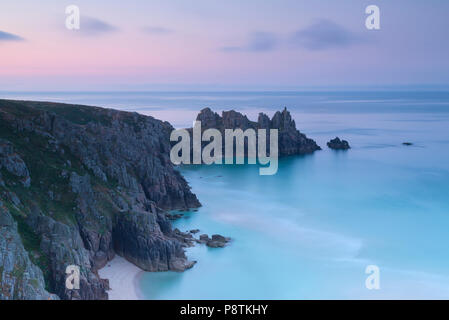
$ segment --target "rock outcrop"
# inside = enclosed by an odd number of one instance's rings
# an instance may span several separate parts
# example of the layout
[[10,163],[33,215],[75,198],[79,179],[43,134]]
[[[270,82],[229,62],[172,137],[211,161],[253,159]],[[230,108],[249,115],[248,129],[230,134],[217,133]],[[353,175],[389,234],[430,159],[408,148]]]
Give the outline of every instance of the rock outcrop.
[[209,247],[214,248],[221,248],[226,246],[229,241],[230,243],[231,239],[230,238],[221,236],[222,235],[214,234],[216,235],[212,235],[211,239],[207,239],[206,245]]
[[226,246],[231,240],[231,238],[222,236],[223,235],[213,234],[211,238],[206,234],[202,234],[197,241],[200,243],[206,244],[208,247],[215,248],[222,248]]
[[51,294],[45,289],[45,283],[42,271],[32,262],[22,243],[22,240],[18,232],[17,224],[4,204],[0,200],[0,300],[10,300],[14,299],[27,300],[54,300],[59,298],[55,295]]
[[337,150],[346,150],[350,149],[350,145],[349,145],[348,141],[344,140],[340,140],[339,136],[334,139],[330,140],[327,144],[327,145],[330,149]]
[[[129,260],[142,269],[148,271],[166,271],[170,270],[177,271],[183,271],[192,267],[195,262],[188,261],[185,255],[182,243],[173,235],[165,216],[161,213],[137,212],[130,213],[124,213],[117,215],[117,222],[114,227],[113,231],[113,235],[115,251],[120,255],[127,257]],[[128,234],[133,234],[133,237],[129,237]]]
[[[32,228],[40,237],[40,248],[44,254],[48,257],[49,261],[48,267],[50,287],[61,299],[86,300],[103,300],[108,298],[106,291],[109,289],[108,280],[99,278],[94,265],[90,260],[89,251],[85,247],[81,236],[76,226],[69,225],[56,221],[50,217],[42,215],[30,215],[29,220],[29,224]],[[66,267],[74,264],[80,268],[80,290],[68,290],[65,285],[66,273]]]
[[[20,224],[16,233],[12,224],[8,223],[8,235],[17,233],[13,248],[0,239],[0,257],[9,257],[0,261],[0,272],[5,270],[5,261],[9,261],[7,277],[0,277],[0,288],[8,288],[8,297],[39,299],[56,298],[55,294],[62,299],[107,299],[108,281],[100,278],[97,271],[117,254],[121,255],[143,269],[148,271],[183,270],[194,265],[185,256],[183,243],[174,234],[165,210],[195,208],[201,205],[182,176],[172,165],[169,158],[171,124],[138,114],[92,107],[49,103],[0,100],[0,200],[12,210],[11,217]],[[81,271],[79,290],[68,290],[65,286],[66,269],[67,265],[78,265]],[[10,280],[11,258],[21,262],[27,272],[25,278]],[[38,280],[31,283],[38,289],[34,291],[29,288],[28,275]],[[31,261],[25,259],[27,253]]]
[[21,183],[26,187],[30,186],[31,181],[28,169],[24,162],[16,152],[15,154],[12,144],[4,139],[0,139],[0,169],[3,167],[10,173],[20,178]]
[[241,129],[244,131],[247,129],[267,129],[267,150],[269,153],[269,129],[278,129],[278,140],[279,156],[283,156],[309,154],[321,149],[314,140],[308,138],[296,128],[296,123],[292,118],[289,111],[285,108],[282,112],[278,111],[274,115],[271,120],[265,113],[260,113],[257,122],[251,121],[244,115],[233,110],[229,111],[223,111],[221,116],[213,111],[209,108],[204,108],[198,115],[196,120],[201,122],[202,131],[213,128],[221,131],[223,138],[225,129]]

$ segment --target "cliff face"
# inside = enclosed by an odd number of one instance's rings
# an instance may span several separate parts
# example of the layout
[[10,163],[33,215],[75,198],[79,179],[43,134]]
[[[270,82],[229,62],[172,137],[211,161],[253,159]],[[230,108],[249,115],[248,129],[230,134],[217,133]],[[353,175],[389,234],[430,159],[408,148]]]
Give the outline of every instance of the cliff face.
[[277,111],[271,119],[266,115],[260,112],[257,122],[250,121],[246,116],[233,110],[229,111],[224,111],[221,116],[214,112],[209,108],[205,108],[197,115],[197,121],[201,121],[202,131],[212,128],[218,129],[224,137],[224,129],[234,129],[239,128],[243,130],[250,129],[267,129],[267,141],[269,141],[269,129],[278,129],[278,138],[279,156],[286,156],[293,155],[308,154],[321,149],[314,140],[308,138],[296,128],[295,122],[291,117],[290,112],[285,109],[281,112]]
[[[13,250],[0,241],[0,292],[9,287],[7,295],[0,295],[0,299],[11,297],[38,299],[56,298],[48,292],[56,293],[61,299],[107,299],[108,281],[99,278],[97,271],[118,253],[141,268],[148,271],[183,270],[192,266],[185,256],[181,243],[173,234],[170,223],[166,218],[164,210],[196,207],[201,206],[184,179],[172,166],[169,157],[171,125],[153,118],[131,113],[92,107],[45,103],[0,100],[0,199],[3,203],[0,220],[1,236],[12,237],[16,244]],[[81,271],[80,290],[67,290],[65,286],[65,270],[68,265],[78,265]],[[26,269],[26,276],[11,278],[11,268]],[[27,278],[31,273],[35,290],[30,292]],[[8,257],[7,278],[1,275],[7,271],[4,257]]]
[[17,224],[14,220],[9,212],[2,202],[0,202],[0,294],[0,300],[9,300],[13,299],[30,300],[40,300],[57,299],[57,296],[51,294],[45,290],[45,284],[42,271],[35,265],[31,261],[28,254],[23,245],[18,232]]

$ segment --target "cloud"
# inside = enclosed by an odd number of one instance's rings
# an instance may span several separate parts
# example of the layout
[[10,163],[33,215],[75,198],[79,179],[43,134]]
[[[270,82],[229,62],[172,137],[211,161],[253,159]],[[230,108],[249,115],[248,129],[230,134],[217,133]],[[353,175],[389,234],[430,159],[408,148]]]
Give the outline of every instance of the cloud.
[[277,39],[275,35],[271,33],[263,32],[256,32],[252,34],[251,34],[248,46],[249,51],[270,51],[275,48],[277,43]]
[[296,46],[302,47],[311,50],[323,50],[337,48],[344,48],[366,42],[362,36],[356,33],[352,32],[332,21],[328,20],[321,20],[305,28],[294,33],[290,40]]
[[24,41],[24,39],[22,37],[6,32],[0,30],[0,42],[3,41]]
[[272,33],[266,32],[254,32],[249,35],[248,40],[246,44],[242,46],[230,46],[222,47],[220,51],[229,52],[243,51],[250,52],[264,52],[271,51],[275,49],[278,43],[277,36]]
[[174,30],[168,28],[155,26],[146,26],[142,28],[143,32],[149,34],[161,35],[170,34],[174,32]]
[[118,28],[108,23],[96,18],[83,16],[81,17],[80,26],[80,32],[85,35],[94,36],[110,33],[118,31]]

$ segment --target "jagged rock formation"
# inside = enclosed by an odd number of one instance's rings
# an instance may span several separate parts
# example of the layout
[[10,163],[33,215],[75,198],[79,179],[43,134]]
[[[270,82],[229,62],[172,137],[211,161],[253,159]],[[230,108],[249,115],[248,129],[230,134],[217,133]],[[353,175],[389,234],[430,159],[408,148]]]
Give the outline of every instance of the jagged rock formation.
[[0,200],[0,300],[10,300],[14,299],[29,300],[41,300],[58,299],[58,297],[49,293],[45,288],[45,284],[42,271],[30,260],[28,253],[23,246],[21,237],[19,235],[17,225],[8,210]]
[[[116,252],[121,255],[129,257],[129,260],[144,270],[149,271],[169,271],[167,270],[181,271],[191,268],[195,262],[187,261],[182,244],[173,234],[165,216],[161,213],[134,212],[133,214],[125,213],[117,214],[117,222],[113,230],[113,235]],[[126,234],[131,232],[135,237],[130,237]],[[166,235],[162,230],[161,226],[165,226]],[[173,238],[167,239],[167,233]],[[153,235],[148,238],[148,234]]]
[[278,129],[278,138],[279,156],[285,156],[303,154],[308,154],[321,149],[314,140],[307,138],[304,134],[297,130],[295,121],[292,118],[289,111],[285,108],[282,112],[279,111],[275,113],[271,120],[266,114],[260,112],[257,122],[251,121],[244,115],[233,110],[229,111],[223,111],[221,116],[214,112],[209,108],[204,108],[198,115],[196,120],[201,122],[202,131],[212,128],[217,129],[221,132],[223,137],[225,129],[242,129],[243,131],[250,128],[255,130],[260,129],[267,129],[267,150],[269,153],[269,129]]
[[348,141],[344,140],[340,140],[339,136],[334,139],[330,140],[327,144],[327,145],[330,149],[337,150],[345,150],[350,149],[350,145],[349,145]]
[[[40,239],[40,249],[45,256],[48,257],[49,287],[60,297],[66,299],[86,300],[95,299],[107,299],[108,280],[104,279],[100,279],[96,271],[95,264],[91,259],[89,250],[86,249],[77,227],[56,221],[51,218],[40,213],[35,215],[29,215],[27,222]],[[65,288],[66,268],[68,265],[75,265],[80,267],[80,290],[69,290]]]
[[[50,292],[64,299],[107,299],[108,281],[99,277],[97,271],[118,253],[141,268],[148,271],[183,270],[192,266],[185,256],[182,244],[173,233],[170,223],[164,210],[197,207],[201,205],[185,180],[172,165],[169,158],[170,143],[169,136],[173,129],[169,123],[137,114],[93,107],[48,103],[0,100],[0,198],[5,208],[0,219],[4,222],[8,213],[18,224],[15,230],[13,224],[2,222],[2,241],[4,233],[14,238],[14,249],[0,241],[0,291],[8,289],[8,293],[0,298],[12,297],[36,299],[56,298]],[[80,290],[67,290],[65,286],[65,272],[67,265],[80,265]],[[23,277],[16,277],[11,281],[11,262],[17,268],[28,270]],[[32,282],[34,290],[30,290],[28,279],[38,279]],[[9,263],[5,274],[5,260]]]
[[0,169],[3,167],[9,172],[14,175],[21,178],[21,183],[26,187],[30,186],[31,181],[28,170],[25,164],[21,158],[14,151],[12,145],[7,141],[0,138]]

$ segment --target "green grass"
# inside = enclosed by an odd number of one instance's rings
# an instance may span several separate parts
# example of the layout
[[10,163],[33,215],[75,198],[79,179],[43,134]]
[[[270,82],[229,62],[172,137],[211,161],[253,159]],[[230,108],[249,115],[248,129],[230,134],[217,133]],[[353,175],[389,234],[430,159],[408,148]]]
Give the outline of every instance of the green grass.
[[97,122],[107,126],[111,125],[111,119],[107,114],[107,109],[97,107],[48,102],[22,101],[11,100],[0,100],[0,110],[2,109],[17,116],[27,116],[39,114],[39,110],[52,112],[76,124],[83,125],[87,124],[90,122]]
[[40,243],[41,239],[28,225],[25,221],[24,215],[17,212],[17,209],[13,210],[8,208],[17,224],[19,233],[21,237],[23,245],[27,251],[40,251]]
[[[61,174],[63,170],[67,171],[69,176],[71,172],[75,172],[79,175],[89,174],[93,188],[105,194],[110,190],[115,190],[119,182],[115,179],[109,179],[106,182],[96,177],[90,169],[86,169],[79,159],[73,155],[68,147],[62,146],[64,153],[58,152],[54,152],[48,149],[48,139],[39,135],[29,132],[14,132],[0,116],[0,137],[4,138],[13,143],[15,149],[24,161],[29,169],[31,178],[31,185],[28,189],[18,182],[18,177],[16,177],[5,170],[1,171],[8,190],[15,192],[26,207],[37,206],[41,209],[43,213],[50,216],[56,220],[65,223],[73,225],[77,224],[75,208],[76,204],[77,195],[72,192],[69,183],[69,177],[64,178]],[[103,200],[99,208],[103,213],[107,213],[113,210],[112,200],[104,201]],[[53,191],[54,199],[50,198],[49,191]],[[71,167],[66,166],[68,159],[71,163]]]
[[39,284],[39,282],[35,279],[31,279],[30,282],[32,286],[36,289],[38,288]]
[[2,110],[13,115],[21,117],[26,117],[35,116],[39,114],[39,112],[40,111],[31,109],[19,101],[4,100],[0,99],[0,110]]
[[[55,152],[48,149],[48,139],[39,135],[28,132],[14,132],[0,117],[0,137],[4,138],[13,143],[15,149],[24,161],[29,169],[31,178],[31,188],[26,188],[20,183],[18,183],[18,178],[4,170],[2,170],[3,179],[9,189],[17,194],[21,200],[28,207],[33,204],[38,206],[44,213],[53,217],[59,221],[72,224],[76,224],[75,214],[73,209],[76,205],[76,195],[71,192],[68,179],[61,176],[62,171],[65,170],[69,173],[73,171],[81,175],[88,172],[81,163],[79,159],[73,156],[67,147],[63,147],[65,153]],[[52,200],[49,195],[50,189],[56,195],[60,195],[60,200]],[[70,160],[71,166],[67,167],[67,160]]]

